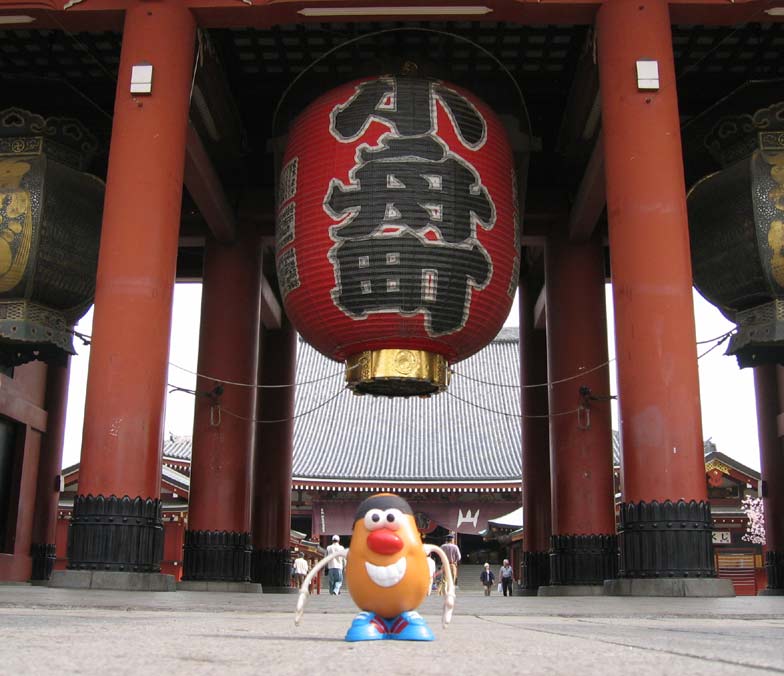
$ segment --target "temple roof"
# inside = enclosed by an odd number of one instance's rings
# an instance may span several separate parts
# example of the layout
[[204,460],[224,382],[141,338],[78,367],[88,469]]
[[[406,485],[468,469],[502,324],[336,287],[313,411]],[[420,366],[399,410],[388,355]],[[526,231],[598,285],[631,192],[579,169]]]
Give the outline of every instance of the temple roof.
[[300,341],[298,354],[297,381],[304,384],[297,387],[293,471],[294,486],[316,482],[369,482],[376,486],[381,482],[480,484],[506,484],[508,488],[520,487],[522,469],[521,448],[518,328],[504,328],[486,348],[454,366],[454,374],[447,392],[427,399],[356,396],[343,388],[343,368]]
[[[293,485],[301,488],[366,486],[378,489],[403,484],[420,486],[423,490],[447,483],[454,489],[520,490],[522,473],[519,386],[518,328],[503,328],[490,345],[466,360],[455,365],[451,384],[447,392],[430,398],[388,399],[354,395],[344,387],[344,367],[319,353],[302,340],[298,342],[297,377],[294,436]],[[191,438],[171,436],[164,442],[163,457],[190,460]]]

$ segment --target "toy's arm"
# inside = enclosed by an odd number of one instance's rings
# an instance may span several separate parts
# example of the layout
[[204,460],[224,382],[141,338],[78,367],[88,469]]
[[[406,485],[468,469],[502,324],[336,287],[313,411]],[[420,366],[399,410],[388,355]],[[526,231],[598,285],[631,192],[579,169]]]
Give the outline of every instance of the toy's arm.
[[298,597],[295,615],[295,625],[299,625],[303,616],[305,604],[309,595],[309,586],[313,578],[331,561],[336,558],[348,556],[349,550],[344,548],[342,551],[331,553],[319,561],[306,576],[301,586]]
[[451,620],[454,608],[455,598],[454,580],[453,579],[450,565],[445,553],[441,548],[435,545],[425,544],[424,549],[427,555],[436,552],[441,560],[442,564],[442,570],[445,580],[445,596],[444,607],[442,617],[442,625],[446,628]]

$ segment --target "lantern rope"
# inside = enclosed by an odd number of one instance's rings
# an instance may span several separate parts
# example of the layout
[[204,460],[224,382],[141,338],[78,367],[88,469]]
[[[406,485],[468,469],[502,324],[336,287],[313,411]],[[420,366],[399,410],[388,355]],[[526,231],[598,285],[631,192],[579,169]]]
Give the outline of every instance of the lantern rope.
[[711,347],[698,356],[698,360],[708,354],[712,351],[717,348],[725,342],[730,336],[733,332],[728,332],[722,337]]
[[[116,84],[117,78],[116,74],[109,70],[99,58],[93,53],[88,45],[79,40],[77,36],[66,28],[58,18],[56,12],[49,12],[48,17],[58,24],[63,33],[78,47],[78,49],[88,55],[103,72]],[[72,1],[70,4],[75,4],[81,0]]]
[[[361,359],[357,364],[345,368],[344,370],[318,378],[310,380],[284,384],[264,385],[241,382],[215,378],[181,366],[172,362],[168,362],[168,365],[187,373],[217,383],[225,385],[230,385],[260,389],[276,389],[294,387],[305,385],[313,384],[334,378],[342,375],[346,372],[364,365],[365,361]],[[89,335],[69,328],[68,332],[80,339],[85,346],[90,346],[93,338]],[[191,390],[167,383],[168,386],[174,388],[170,391],[181,391],[193,394],[197,394],[196,390]]]
[[716,341],[720,341],[714,347],[719,345],[724,342],[727,338],[731,336],[734,331],[734,329],[723,334],[710,339],[699,341],[695,344],[700,345],[710,343]]
[[[602,368],[617,360],[612,358],[596,366],[567,377],[543,383],[529,384],[524,385],[492,382],[473,377],[450,368],[450,374],[469,380],[483,384],[497,387],[521,389],[530,389],[542,387],[547,387],[576,379]],[[709,339],[695,342],[699,345],[715,342],[715,344],[697,357],[698,361],[725,342],[736,331],[733,329],[719,336]]]
[[[338,372],[310,380],[286,384],[262,385],[216,378],[181,366],[172,362],[168,362],[169,366],[190,374],[219,384],[260,389],[279,389],[313,384],[336,378],[353,369],[363,366],[365,362],[361,360],[356,364]],[[532,389],[542,387],[548,387],[577,379],[602,368],[613,362],[616,358],[612,358],[604,362],[574,375],[547,382],[523,385],[488,381],[473,377],[450,368],[450,374],[454,376],[482,384],[505,388],[520,389]],[[722,344],[734,333],[734,329],[716,337],[696,342],[696,346],[714,342],[715,344],[697,357],[697,361],[704,357]],[[69,332],[81,340],[88,347],[91,343],[91,336],[69,328]],[[196,394],[195,390],[191,391],[174,385],[168,384],[175,391],[181,391]],[[501,412],[496,411],[505,415],[512,415]]]
[[361,360],[356,364],[347,368],[342,371],[331,374],[307,381],[296,382],[284,384],[264,385],[241,382],[215,378],[202,373],[185,368],[169,361],[169,365],[190,374],[221,384],[260,389],[274,389],[296,387],[302,385],[307,385],[316,383],[331,379],[343,375],[344,371],[349,371],[364,365],[365,361]]
[[573,380],[600,369],[615,361],[615,357],[596,366],[571,376],[556,380],[541,383],[524,385],[497,383],[482,380],[450,369],[450,373],[466,379],[485,384],[501,387],[521,389],[529,389],[550,386]]
[[246,421],[259,424],[272,424],[292,421],[310,414],[324,407],[336,399],[348,389],[344,387],[335,394],[321,403],[308,410],[290,417],[274,420],[262,420],[254,418],[250,418],[243,416],[224,408],[219,404],[216,405],[219,411],[235,418]]
[[459,396],[446,389],[445,394],[466,404],[485,411],[502,415],[509,417],[527,419],[547,419],[560,416],[575,414],[579,414],[585,407],[581,405],[574,409],[560,412],[537,415],[525,415],[518,413],[510,413],[483,406]]

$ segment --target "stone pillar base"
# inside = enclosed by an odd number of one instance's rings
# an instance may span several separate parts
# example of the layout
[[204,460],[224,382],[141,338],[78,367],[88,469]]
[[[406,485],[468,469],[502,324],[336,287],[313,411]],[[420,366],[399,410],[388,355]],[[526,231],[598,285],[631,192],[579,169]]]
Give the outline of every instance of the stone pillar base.
[[683,501],[685,500],[654,502],[621,503],[618,542],[620,555],[618,577],[633,580],[650,579],[653,583],[659,580],[715,578],[712,538],[712,521],[709,502]]
[[251,558],[251,580],[262,584],[266,593],[281,593],[272,590],[290,588],[292,559],[290,551],[284,548],[264,548],[253,550]]
[[121,591],[149,591],[172,592],[176,590],[174,576],[160,573],[144,573],[109,571],[63,570],[53,571],[49,584],[50,587],[73,589],[116,590]]
[[570,596],[602,596],[606,595],[605,589],[604,585],[553,585],[549,586],[540,586],[538,592],[538,596],[547,597]]
[[56,549],[54,544],[44,543],[45,544],[34,543],[31,547],[32,566],[31,581],[46,581],[50,579],[56,559]]
[[765,567],[768,584],[767,589],[775,591],[784,590],[784,551],[770,550],[765,553]]
[[177,591],[215,592],[252,593],[262,593],[262,585],[257,583],[249,582],[206,581],[202,580],[189,580],[177,582]]
[[68,537],[68,570],[105,571],[143,573],[159,573],[163,550],[163,530],[160,500],[156,498],[105,496],[75,495]]
[[615,534],[585,534],[581,535],[553,534],[551,538],[551,545],[549,561],[550,569],[550,585],[555,586],[588,587],[587,586],[603,585],[604,581],[616,577],[618,568],[618,542]]
[[549,585],[550,577],[549,551],[525,551],[523,554],[523,570],[522,595],[536,595],[539,587]]
[[186,530],[183,550],[183,581],[241,583],[250,582],[251,546],[249,532]]
[[661,597],[735,597],[734,588],[730,580],[718,578],[661,578],[657,579],[643,578],[625,578],[604,581],[605,594],[609,596],[638,596]]

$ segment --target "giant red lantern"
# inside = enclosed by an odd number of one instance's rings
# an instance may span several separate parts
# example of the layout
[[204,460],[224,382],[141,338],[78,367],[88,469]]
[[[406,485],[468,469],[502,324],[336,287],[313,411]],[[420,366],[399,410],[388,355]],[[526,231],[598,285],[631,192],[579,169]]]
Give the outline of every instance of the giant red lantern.
[[281,170],[277,217],[277,265],[279,282],[287,314],[303,338],[328,357],[347,363],[346,380],[355,392],[400,396],[431,394],[445,389],[448,381],[448,365],[468,357],[493,339],[509,313],[519,275],[519,242],[515,176],[512,154],[503,126],[493,112],[469,92],[443,82],[418,78],[384,76],[350,83],[326,93],[309,106],[292,124]]

